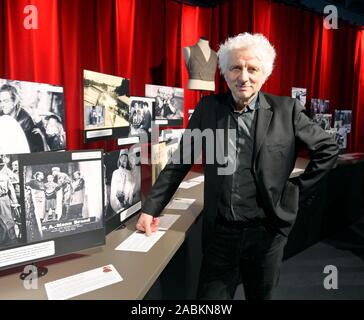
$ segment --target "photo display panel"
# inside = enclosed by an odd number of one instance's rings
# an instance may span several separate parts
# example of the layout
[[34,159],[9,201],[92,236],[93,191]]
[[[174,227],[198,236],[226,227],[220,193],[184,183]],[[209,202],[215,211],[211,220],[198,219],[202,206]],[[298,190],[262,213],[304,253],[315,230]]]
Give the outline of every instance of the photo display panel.
[[140,210],[141,206],[141,173],[140,152],[140,148],[133,147],[135,148],[117,150],[112,152],[106,153],[105,162],[105,185],[106,195],[105,210],[106,232],[107,234],[121,226],[122,222]]
[[145,89],[145,96],[147,97],[154,98],[155,102],[154,104],[154,108],[155,124],[162,126],[174,126],[183,125],[184,109],[184,90],[181,88],[177,88],[171,87],[146,84]]
[[154,119],[153,109],[154,99],[150,98],[131,96],[130,98],[129,119],[129,133],[127,138],[122,138],[118,139],[118,145],[125,145],[139,143],[140,141],[140,137],[144,134],[144,141],[150,141],[150,139],[152,128],[152,122]]
[[94,150],[90,151],[54,152],[12,155],[0,155],[0,182],[1,186],[0,207],[0,269],[16,266],[105,244],[104,204],[103,155],[101,150]]
[[11,154],[48,151],[63,150],[66,148],[65,120],[64,109],[64,92],[63,87],[54,85],[23,81],[14,80],[0,79],[0,154]]
[[85,141],[86,142],[103,138],[114,138],[127,137],[129,133],[129,108],[130,102],[129,85],[129,80],[121,77],[105,74],[87,70],[84,70],[83,86],[84,98],[84,119]]

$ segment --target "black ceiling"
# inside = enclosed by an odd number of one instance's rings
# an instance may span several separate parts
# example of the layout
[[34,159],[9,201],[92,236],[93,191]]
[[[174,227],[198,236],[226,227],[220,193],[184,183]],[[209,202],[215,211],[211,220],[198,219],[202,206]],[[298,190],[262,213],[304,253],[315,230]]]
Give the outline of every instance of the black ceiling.
[[[335,5],[338,10],[338,14],[340,19],[350,22],[352,24],[357,25],[364,26],[364,0],[275,0],[273,1],[289,4],[294,6],[303,7],[323,14],[324,7],[328,5]],[[214,7],[222,2],[228,1],[230,0],[175,0],[177,1],[192,5],[204,7]],[[250,0],[240,0],[243,1],[252,1]]]

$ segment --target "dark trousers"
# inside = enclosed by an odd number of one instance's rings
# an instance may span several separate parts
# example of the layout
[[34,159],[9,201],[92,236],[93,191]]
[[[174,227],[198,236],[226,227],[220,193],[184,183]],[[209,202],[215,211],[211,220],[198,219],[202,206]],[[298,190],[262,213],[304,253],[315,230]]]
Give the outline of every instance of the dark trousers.
[[216,224],[214,240],[207,247],[204,254],[200,274],[198,293],[197,299],[216,299],[220,300],[233,299],[237,285],[242,282],[244,287],[245,296],[247,300],[257,300],[272,299],[272,292],[278,283],[279,277],[279,272],[282,261],[284,247],[287,241],[286,237],[277,233],[267,226],[260,224],[255,226],[245,227]]

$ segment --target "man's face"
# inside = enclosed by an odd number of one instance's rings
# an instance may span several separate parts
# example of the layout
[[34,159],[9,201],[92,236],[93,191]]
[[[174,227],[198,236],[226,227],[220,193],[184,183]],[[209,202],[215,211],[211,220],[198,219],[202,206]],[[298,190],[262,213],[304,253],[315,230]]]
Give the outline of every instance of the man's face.
[[127,161],[128,159],[126,155],[121,155],[120,158],[120,167],[125,168],[127,164]]
[[255,95],[261,88],[264,82],[263,66],[260,60],[258,60],[251,50],[245,49],[235,49],[230,52],[229,56],[228,69],[225,75],[225,79],[229,88],[231,91],[235,101],[241,104],[245,104],[249,103]]
[[13,163],[12,161],[12,170],[15,172],[19,171],[18,170],[18,161],[14,161]]
[[2,110],[5,115],[9,115],[10,114],[14,111],[16,104],[13,100],[9,91],[3,91],[1,92],[0,93],[0,110]]

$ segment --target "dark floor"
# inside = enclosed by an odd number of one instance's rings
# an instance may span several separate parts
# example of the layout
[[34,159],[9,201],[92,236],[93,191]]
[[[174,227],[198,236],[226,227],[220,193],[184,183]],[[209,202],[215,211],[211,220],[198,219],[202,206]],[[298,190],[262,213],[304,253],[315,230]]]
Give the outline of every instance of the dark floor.
[[[353,300],[364,299],[364,217],[362,219],[351,225],[335,235],[314,245],[300,253],[284,261],[281,271],[281,276],[279,285],[275,292],[274,300],[285,300],[289,299],[300,300],[346,300],[348,299]],[[325,278],[329,276],[331,282],[332,270],[330,273],[324,273],[324,267],[330,265],[337,267],[337,289],[325,290],[324,283]],[[235,297],[240,299],[243,295],[242,287],[238,287]]]
[[[275,292],[274,299],[279,300],[364,300],[364,216],[362,219],[351,225],[333,236],[314,245],[300,253],[284,261],[281,270],[280,282]],[[325,267],[330,265],[336,267],[337,271],[337,289],[325,289],[324,284],[325,278],[329,277],[326,282],[332,283],[333,272],[324,273]],[[239,286],[235,295],[235,299],[244,299],[244,293],[241,285]]]

